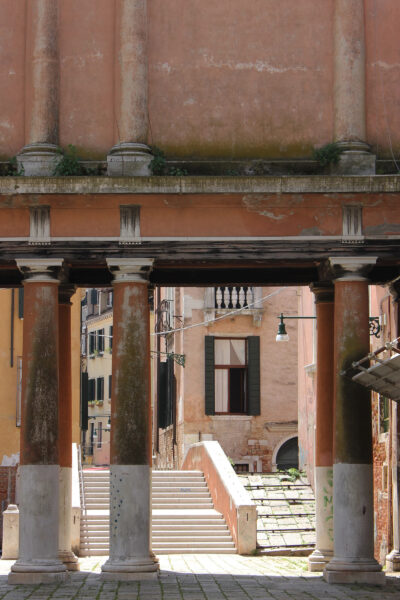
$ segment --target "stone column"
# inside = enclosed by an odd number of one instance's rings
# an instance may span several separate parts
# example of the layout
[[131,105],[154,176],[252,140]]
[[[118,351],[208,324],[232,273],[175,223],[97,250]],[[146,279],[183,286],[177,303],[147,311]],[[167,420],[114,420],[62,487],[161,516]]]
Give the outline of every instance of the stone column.
[[108,168],[108,175],[115,176],[150,175],[149,165],[152,159],[150,149],[147,144],[148,124],[148,115],[147,16],[147,0],[116,0],[116,30],[115,34],[116,44],[115,85],[115,109],[116,131],[118,142],[111,150],[107,158]]
[[62,259],[20,259],[16,263],[24,275],[23,374],[22,381],[22,419],[20,437],[20,484],[19,491],[20,505],[19,560],[12,566],[8,581],[13,584],[27,583],[32,584],[66,580],[67,574],[66,567],[58,558],[59,473],[58,458],[58,282],[55,271],[62,265]]
[[25,145],[17,157],[19,167],[23,169],[24,175],[31,176],[47,176],[52,175],[57,162],[62,157],[57,153],[58,133],[59,86],[58,26],[58,2],[54,0],[33,0],[27,3],[27,42],[26,46],[25,127],[26,134]]
[[59,463],[60,467],[59,476],[59,558],[64,563],[68,570],[79,570],[78,559],[71,550],[72,502],[72,398],[71,375],[71,304],[70,299],[75,291],[74,286],[68,286],[64,284],[59,286],[59,305],[58,309],[59,329],[59,449]]
[[151,551],[151,414],[150,391],[150,343],[147,275],[152,265],[153,259],[108,259],[107,264],[114,274],[113,341],[111,427],[110,486],[110,558],[102,567],[102,578],[108,580],[130,580],[156,577],[158,569],[158,563]]
[[343,150],[339,164],[335,170],[340,174],[363,174],[367,175],[375,173],[375,156],[370,154],[368,145],[366,141],[366,105],[365,64],[365,25],[364,0],[335,0],[334,35],[334,136],[335,140]]
[[334,397],[333,388],[334,379],[333,372],[334,311],[334,296],[333,285],[312,284],[311,288],[315,296],[317,324],[317,360],[316,383],[316,425],[315,448],[315,487],[316,509],[316,544],[314,552],[308,557],[309,571],[322,571],[324,567],[333,557],[333,419],[333,401]]
[[368,355],[370,349],[369,336],[369,307],[368,284],[365,274],[376,261],[375,257],[356,258],[331,258],[331,265],[336,269],[339,276],[335,281],[334,367],[335,387],[334,430],[334,557],[324,570],[324,578],[330,583],[353,583],[384,584],[385,576],[374,557],[374,529],[371,398],[369,390],[351,380],[345,373],[354,362]]
[[[386,558],[386,569],[389,571],[400,571],[400,412],[397,402],[392,402],[392,419],[390,429],[390,434],[392,437],[392,454],[390,458],[392,473],[392,498],[393,540],[393,548]],[[393,338],[399,334],[400,291],[398,282],[392,285],[390,290],[392,294],[394,313],[396,316],[395,321],[397,330],[391,337]]]

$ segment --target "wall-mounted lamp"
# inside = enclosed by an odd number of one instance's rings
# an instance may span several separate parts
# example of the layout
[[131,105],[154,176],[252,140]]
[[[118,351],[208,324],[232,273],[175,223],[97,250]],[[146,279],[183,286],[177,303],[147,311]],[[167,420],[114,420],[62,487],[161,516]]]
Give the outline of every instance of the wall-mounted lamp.
[[[287,333],[284,321],[284,319],[316,319],[316,316],[286,316],[281,313],[281,315],[277,317],[280,321],[278,328],[278,333],[276,337],[276,342],[285,342],[289,341],[289,336]],[[369,317],[369,330],[370,336],[375,336],[373,337],[379,338],[381,329],[379,317]]]

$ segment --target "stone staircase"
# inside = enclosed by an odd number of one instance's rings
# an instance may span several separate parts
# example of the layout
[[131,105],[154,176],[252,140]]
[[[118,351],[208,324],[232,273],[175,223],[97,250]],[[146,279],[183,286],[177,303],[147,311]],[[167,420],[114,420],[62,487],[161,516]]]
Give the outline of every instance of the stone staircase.
[[315,540],[315,502],[312,488],[305,477],[293,478],[288,474],[282,473],[268,473],[270,474],[239,475],[241,481],[244,486],[257,506],[258,519],[257,524],[257,543],[258,553],[272,555],[307,556],[314,550]]
[[[237,553],[230,533],[222,515],[214,509],[212,501],[203,473],[198,471],[153,471],[152,478],[152,548],[155,554],[206,553]],[[84,469],[82,473],[84,494],[84,507],[81,517],[81,535],[80,556],[100,556],[109,554],[109,518],[110,472],[105,469]]]

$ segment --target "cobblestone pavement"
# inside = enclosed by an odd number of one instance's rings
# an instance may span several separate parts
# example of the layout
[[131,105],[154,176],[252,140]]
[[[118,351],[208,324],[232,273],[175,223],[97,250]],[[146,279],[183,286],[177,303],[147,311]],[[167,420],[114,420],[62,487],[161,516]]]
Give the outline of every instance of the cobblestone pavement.
[[101,582],[98,574],[105,557],[81,559],[81,571],[72,574],[69,583],[57,584],[7,586],[7,577],[12,561],[0,561],[0,600],[169,600],[262,600],[266,599],[285,600],[398,600],[400,596],[400,574],[387,576],[387,585],[381,588],[364,585],[327,585],[318,573],[308,573],[306,558],[274,557],[244,557],[236,555],[166,555],[160,557],[160,574],[158,579],[148,581],[124,583],[110,582]]

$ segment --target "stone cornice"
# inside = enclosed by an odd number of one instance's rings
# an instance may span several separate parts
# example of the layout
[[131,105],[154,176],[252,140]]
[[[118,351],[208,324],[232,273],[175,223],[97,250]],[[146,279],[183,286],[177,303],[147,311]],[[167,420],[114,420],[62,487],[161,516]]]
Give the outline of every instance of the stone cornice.
[[237,176],[131,177],[0,177],[0,195],[43,194],[184,194],[268,193],[272,194],[309,193],[327,194],[332,193],[400,193],[400,175],[348,176],[313,176],[288,176],[284,177],[262,176],[243,177]]

